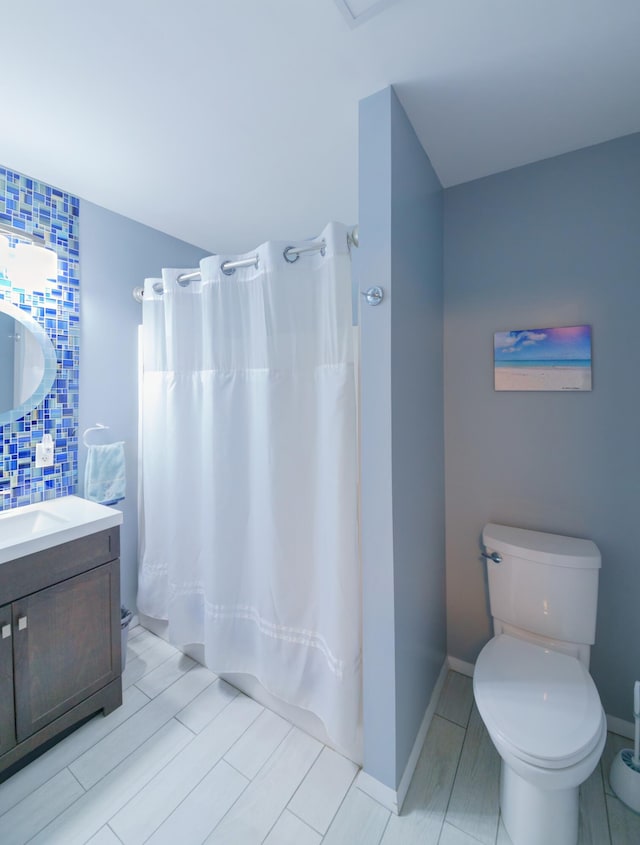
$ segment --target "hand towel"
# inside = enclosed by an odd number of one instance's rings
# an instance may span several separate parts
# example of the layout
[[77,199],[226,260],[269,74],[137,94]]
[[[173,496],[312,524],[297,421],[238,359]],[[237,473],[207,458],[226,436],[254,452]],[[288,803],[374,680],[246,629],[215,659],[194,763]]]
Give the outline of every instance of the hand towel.
[[89,445],[86,466],[84,492],[85,498],[106,505],[112,505],[125,498],[126,480],[124,442],[117,442],[109,445]]

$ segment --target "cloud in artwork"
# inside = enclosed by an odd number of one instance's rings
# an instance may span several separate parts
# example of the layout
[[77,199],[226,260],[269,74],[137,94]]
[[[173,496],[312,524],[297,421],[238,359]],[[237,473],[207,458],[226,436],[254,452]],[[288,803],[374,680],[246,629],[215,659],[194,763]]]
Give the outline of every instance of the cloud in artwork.
[[525,338],[523,345],[528,345],[545,340],[547,338],[547,334],[543,332],[524,331],[520,333],[520,337]]
[[539,331],[524,330],[515,332],[500,332],[495,334],[494,344],[495,350],[504,353],[515,352],[525,346],[533,346],[547,339],[547,333]]
[[518,339],[518,335],[513,335],[507,332],[500,332],[495,334],[495,348],[506,349],[513,346],[517,343]]

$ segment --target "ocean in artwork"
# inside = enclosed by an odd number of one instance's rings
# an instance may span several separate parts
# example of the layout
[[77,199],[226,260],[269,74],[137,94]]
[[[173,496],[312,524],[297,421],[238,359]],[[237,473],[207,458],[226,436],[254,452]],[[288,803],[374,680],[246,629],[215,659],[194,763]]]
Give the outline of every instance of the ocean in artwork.
[[591,356],[591,326],[575,326],[570,327],[518,330],[494,333],[494,384],[497,391],[507,390],[588,391],[592,389]]

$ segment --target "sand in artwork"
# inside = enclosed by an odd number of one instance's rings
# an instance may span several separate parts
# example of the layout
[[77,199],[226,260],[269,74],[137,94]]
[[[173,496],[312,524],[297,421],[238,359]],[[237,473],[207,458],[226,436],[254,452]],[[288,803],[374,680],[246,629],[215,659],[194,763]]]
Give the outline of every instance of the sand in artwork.
[[495,390],[591,390],[591,369],[583,367],[525,367],[510,366],[495,368]]
[[569,391],[588,391],[592,390],[591,359],[591,327],[583,326],[522,330],[494,333],[494,382],[496,390]]

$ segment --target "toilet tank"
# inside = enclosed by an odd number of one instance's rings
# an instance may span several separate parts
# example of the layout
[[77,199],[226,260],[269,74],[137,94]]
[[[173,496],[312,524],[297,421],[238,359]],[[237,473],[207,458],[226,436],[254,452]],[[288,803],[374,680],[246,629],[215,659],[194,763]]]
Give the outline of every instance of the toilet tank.
[[551,640],[579,644],[592,645],[595,641],[599,570],[601,566],[600,552],[594,543],[587,540],[505,526],[491,523],[486,525],[483,532],[483,542],[488,554],[496,553],[502,558],[500,563],[487,559],[491,616],[496,620]]

